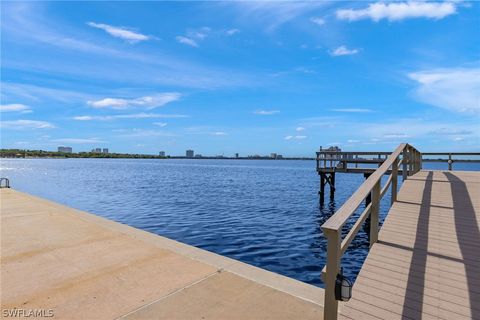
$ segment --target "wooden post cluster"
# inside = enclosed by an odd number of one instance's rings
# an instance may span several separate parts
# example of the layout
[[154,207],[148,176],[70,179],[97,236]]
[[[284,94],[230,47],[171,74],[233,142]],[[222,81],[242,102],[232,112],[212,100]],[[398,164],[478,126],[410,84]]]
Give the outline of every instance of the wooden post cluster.
[[325,185],[329,183],[330,189],[330,199],[334,199],[335,187],[335,171],[333,171],[328,173],[326,172],[321,172],[319,173],[320,177],[320,188],[319,193],[320,199],[320,203],[324,202]]

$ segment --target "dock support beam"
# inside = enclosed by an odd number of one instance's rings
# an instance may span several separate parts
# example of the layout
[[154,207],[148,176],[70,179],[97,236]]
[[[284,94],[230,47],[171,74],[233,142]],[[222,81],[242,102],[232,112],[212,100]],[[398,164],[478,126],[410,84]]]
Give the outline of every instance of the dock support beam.
[[334,199],[335,189],[335,172],[329,172],[331,173],[323,172],[319,172],[320,178],[320,189],[319,193],[320,199],[320,203],[323,203],[324,201],[325,185],[328,183],[330,187],[330,199],[332,200]]

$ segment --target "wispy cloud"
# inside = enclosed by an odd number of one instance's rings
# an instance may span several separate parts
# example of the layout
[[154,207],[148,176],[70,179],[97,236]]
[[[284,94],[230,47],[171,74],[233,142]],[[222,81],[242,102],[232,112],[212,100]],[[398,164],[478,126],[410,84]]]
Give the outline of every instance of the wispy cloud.
[[128,129],[124,130],[120,129],[115,131],[120,133],[117,137],[132,138],[142,138],[153,137],[162,136],[169,137],[176,136],[172,133],[158,130],[142,129],[135,128],[131,129]]
[[365,113],[372,112],[372,110],[371,109],[363,108],[338,108],[334,109],[329,109],[332,111],[338,112],[353,113]]
[[254,114],[259,115],[272,115],[277,114],[281,111],[277,110],[257,110],[253,112]]
[[198,47],[199,46],[197,42],[194,40],[190,38],[183,36],[177,36],[176,38],[177,42],[194,47]]
[[231,36],[232,36],[240,32],[240,30],[238,29],[233,28],[235,29],[230,29],[226,31],[225,32],[226,35]]
[[84,101],[91,98],[91,95],[80,92],[69,90],[54,88],[50,88],[36,85],[7,82],[1,82],[0,84],[2,88],[1,93],[2,100],[10,99],[8,100],[19,99],[37,102],[46,99],[68,103],[74,101]]
[[133,99],[113,98],[105,98],[100,100],[92,101],[87,102],[88,105],[94,108],[126,109],[130,107],[142,107],[147,109],[147,110],[162,106],[169,103],[180,99],[181,94],[176,92],[169,92],[167,93],[161,93],[151,96],[146,96],[138,98]]
[[[237,10],[237,16],[250,24],[254,21],[261,24],[267,32],[272,32],[284,24],[289,22],[297,18],[305,15],[315,10],[331,5],[329,2],[311,1],[259,1],[240,1],[232,3]],[[229,5],[233,5],[230,2]]]
[[406,134],[402,133],[388,133],[383,135],[383,138],[388,139],[402,139],[409,138],[410,136]]
[[[64,23],[62,19],[53,19],[42,4],[29,2],[2,2],[2,17],[1,30],[4,37],[16,43],[31,46],[40,46],[47,50],[54,50],[63,57],[53,63],[48,59],[48,55],[30,55],[29,59],[19,59],[12,55],[2,55],[2,68],[10,68],[19,72],[34,72],[47,73],[53,76],[64,77],[85,78],[96,80],[107,81],[117,85],[120,81],[124,86],[127,79],[127,86],[143,85],[147,84],[151,86],[163,85],[196,88],[213,89],[222,87],[251,86],[258,82],[258,78],[243,70],[216,66],[210,63],[205,64],[157,49],[154,54],[145,50],[141,51],[124,50],[123,46],[117,46],[113,43],[105,44],[104,40],[92,36],[82,28],[75,28],[74,24]],[[98,63],[92,64],[92,58]],[[25,51],[27,47],[19,46]]]
[[289,135],[284,138],[286,140],[302,140],[308,137],[304,135]]
[[335,56],[353,55],[358,53],[359,51],[359,49],[350,49],[345,46],[346,45],[341,45],[343,46],[340,46],[331,51],[330,50],[330,55]]
[[55,126],[49,122],[44,121],[30,120],[13,120],[11,121],[1,121],[0,123],[0,127],[7,129],[48,129],[55,128]]
[[137,113],[133,114],[129,114],[111,115],[103,116],[87,115],[77,116],[73,117],[73,120],[82,121],[107,121],[117,119],[140,119],[169,118],[187,118],[187,115],[177,114],[169,114],[147,113]]
[[209,134],[213,135],[218,136],[222,136],[229,135],[225,132],[221,131],[217,131],[216,132],[212,132]]
[[439,128],[432,131],[431,134],[438,135],[470,135],[474,134],[474,132],[470,130],[461,129],[445,128]]
[[305,130],[305,128],[303,127],[298,127],[297,126],[296,131],[300,132]]
[[396,21],[411,18],[418,18],[441,19],[452,14],[456,14],[456,4],[450,1],[444,2],[408,1],[410,2],[398,2],[386,3],[382,2],[372,3],[363,9],[340,9],[336,11],[337,18],[342,20],[355,21],[363,19],[370,19],[374,21],[378,21],[384,19],[391,21]]
[[[212,30],[208,27],[203,27],[201,28],[188,30],[185,36],[181,35],[176,37],[177,42],[194,47],[199,47],[199,42],[204,40]],[[232,30],[227,31],[227,35],[232,35],[234,34],[236,29],[232,29]],[[234,33],[228,34],[229,31]]]
[[96,28],[103,30],[112,36],[118,38],[128,41],[132,43],[151,39],[151,37],[137,32],[125,27],[117,27],[105,24],[92,22],[87,22],[87,25]]
[[313,17],[309,19],[311,20],[310,21],[315,24],[321,26],[325,24],[326,23],[325,19],[318,17]]
[[164,127],[167,126],[167,123],[161,122],[154,122],[153,124],[160,127]]
[[99,138],[61,138],[59,139],[54,139],[50,141],[58,143],[79,144],[101,144],[106,143],[106,141],[98,139]]
[[22,104],[3,104],[5,105],[0,105],[0,112],[13,112],[28,113],[32,112],[31,108],[29,106]]
[[415,72],[408,74],[408,77],[416,82],[418,86],[415,91],[415,97],[422,102],[438,107],[458,112],[475,113],[480,113],[480,68],[451,68],[449,69],[438,69]]

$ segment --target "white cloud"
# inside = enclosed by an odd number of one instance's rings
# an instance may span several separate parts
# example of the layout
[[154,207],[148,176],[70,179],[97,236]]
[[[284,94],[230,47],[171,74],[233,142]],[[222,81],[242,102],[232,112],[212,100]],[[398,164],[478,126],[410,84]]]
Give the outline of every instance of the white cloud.
[[173,134],[168,132],[156,130],[149,130],[133,128],[134,129],[128,130],[120,130],[116,132],[125,132],[122,134],[118,135],[119,137],[132,138],[148,137],[165,136],[169,137],[176,136]]
[[183,36],[177,36],[176,38],[177,42],[194,47],[198,47],[199,46],[197,42],[194,40],[190,38]]
[[102,144],[107,142],[96,138],[62,138],[60,139],[55,139],[51,141],[54,142],[59,143],[78,144]]
[[204,27],[194,30],[190,30],[187,32],[187,36],[190,38],[201,40],[205,39],[207,36],[211,31],[212,30],[208,27]]
[[112,36],[126,40],[130,42],[136,42],[143,41],[151,39],[151,37],[134,31],[128,29],[123,27],[118,27],[112,26],[105,24],[90,22],[86,25],[103,30]]
[[[199,47],[199,42],[203,41],[206,37],[210,34],[211,30],[209,27],[201,27],[203,28],[189,30],[186,32],[186,36],[184,36],[180,35],[176,37],[177,42],[194,47]],[[226,32],[227,35],[232,35],[239,31],[236,29],[231,29]]]
[[178,114],[166,114],[146,113],[138,113],[134,114],[128,114],[112,116],[115,118],[124,119],[134,119],[153,118],[185,118],[189,116]]
[[221,136],[229,135],[226,133],[221,131],[217,131],[215,132],[211,132],[212,135]]
[[134,99],[112,98],[105,98],[100,100],[92,101],[87,101],[88,105],[94,108],[126,109],[130,107],[142,107],[147,109],[147,110],[162,106],[169,103],[180,99],[181,94],[176,92],[169,92],[165,93],[161,93],[151,96],[146,96]]
[[386,3],[380,2],[369,4],[367,8],[363,9],[341,9],[336,11],[337,18],[342,20],[355,21],[363,19],[370,19],[374,21],[378,21],[383,19],[387,19],[390,21],[397,21],[409,18],[418,18],[441,19],[449,15],[456,13],[456,5],[452,2],[436,2],[411,1],[407,2],[398,2]]
[[326,23],[325,19],[317,17],[312,17],[310,20],[311,22],[320,26],[324,25]]
[[361,108],[339,108],[335,109],[331,109],[329,110],[337,112],[354,113],[365,113],[372,112],[372,110],[371,109]]
[[76,116],[72,119],[79,121],[83,121],[100,120],[108,120],[111,118],[107,116]]
[[240,30],[238,29],[230,29],[225,32],[228,36],[232,36],[240,32]]
[[127,108],[129,104],[127,99],[123,99],[109,98],[105,98],[100,100],[94,101],[88,101],[87,104],[95,108],[106,108],[119,109],[123,109]]
[[359,49],[349,49],[344,45],[338,47],[332,51],[330,51],[330,55],[335,56],[353,55],[358,53],[359,51]]
[[259,115],[273,115],[278,113],[281,111],[275,110],[257,110],[253,112],[254,114]]
[[294,140],[292,139],[301,140],[307,138],[307,136],[303,135],[299,135],[291,136],[293,135],[289,135],[287,136],[283,139],[288,140]]
[[398,139],[409,138],[410,136],[406,134],[402,133],[391,133],[383,135],[383,138],[388,139]]
[[28,113],[32,112],[32,111],[29,106],[28,106],[21,104],[7,104],[3,105],[0,105],[0,112],[13,112]]
[[415,72],[408,75],[410,79],[415,80],[418,86],[415,91],[415,97],[422,102],[438,107],[458,112],[475,113],[480,113],[480,68],[474,68],[470,69],[462,68],[453,68],[449,69],[440,69]]
[[55,126],[54,125],[50,123],[45,121],[27,120],[13,120],[11,121],[2,121],[1,120],[0,125],[2,128],[11,129],[48,129],[55,128]]
[[349,143],[356,143],[360,142],[360,140],[350,139],[346,141]]
[[154,122],[153,124],[160,127],[164,127],[167,126],[167,123],[161,122]]
[[306,129],[303,127],[298,127],[297,126],[296,131],[301,132],[299,131],[303,131]]
[[133,114],[122,114],[118,115],[100,116],[93,116],[87,115],[77,116],[73,117],[74,120],[81,121],[91,121],[95,120],[100,121],[105,121],[117,119],[139,119],[162,118],[187,118],[187,115],[177,114],[167,114],[147,113],[137,113]]

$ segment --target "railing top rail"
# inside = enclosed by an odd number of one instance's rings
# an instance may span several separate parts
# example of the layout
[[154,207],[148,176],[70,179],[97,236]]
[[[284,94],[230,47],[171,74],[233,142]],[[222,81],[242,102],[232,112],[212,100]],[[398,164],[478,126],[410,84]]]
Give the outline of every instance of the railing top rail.
[[453,155],[463,155],[467,156],[469,155],[480,156],[480,152],[422,152],[422,155],[446,155],[444,156]]
[[331,151],[323,150],[321,151],[317,151],[316,154],[319,155],[321,154],[336,155],[340,154],[345,155],[389,155],[392,153],[383,151],[379,152],[366,151],[362,152],[346,151]]
[[357,190],[340,208],[337,212],[324,223],[321,227],[324,230],[333,230],[338,231],[343,227],[347,220],[355,211],[360,205],[364,199],[368,196],[375,185],[389,169],[408,145],[408,144],[402,142],[395,150],[383,163],[378,169],[373,172],[370,176]]

